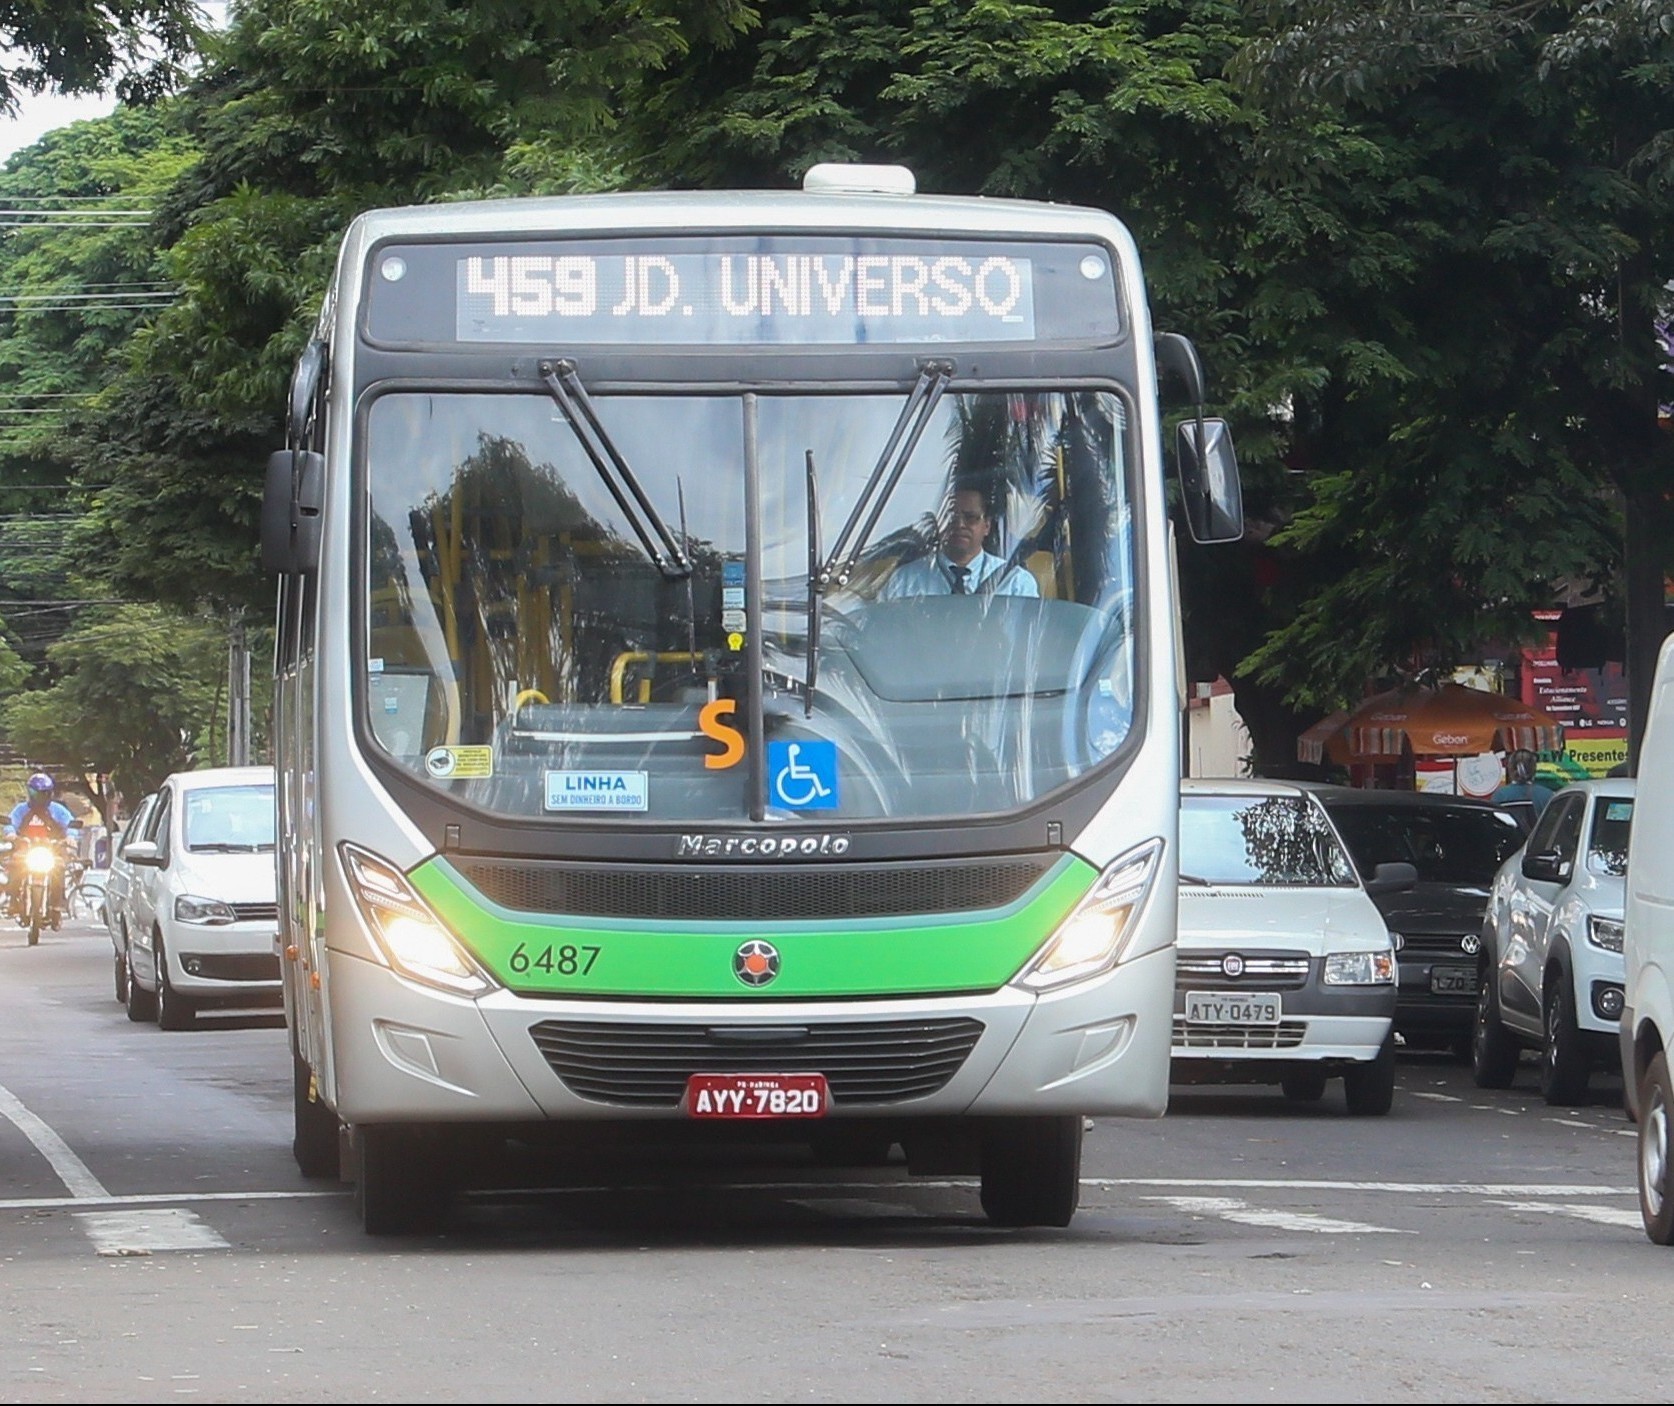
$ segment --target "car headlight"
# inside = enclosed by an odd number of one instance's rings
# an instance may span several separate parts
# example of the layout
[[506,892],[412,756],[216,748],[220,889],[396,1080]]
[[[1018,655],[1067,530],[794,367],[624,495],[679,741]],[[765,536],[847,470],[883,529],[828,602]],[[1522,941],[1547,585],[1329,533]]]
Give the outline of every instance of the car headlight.
[[1613,953],[1621,953],[1623,949],[1624,926],[1622,921],[1589,914],[1588,921],[1588,940],[1591,945]]
[[351,889],[367,927],[390,966],[412,980],[456,994],[475,998],[495,989],[496,983],[466,952],[443,923],[416,892],[400,870],[360,848],[346,843],[339,847]]
[[1015,979],[1017,984],[1037,992],[1102,975],[1118,963],[1152,886],[1162,851],[1162,840],[1151,840],[1125,853],[1109,865],[1085,897],[1065,919]]
[[174,917],[176,921],[189,924],[210,925],[226,925],[237,921],[237,915],[229,904],[219,900],[187,894],[177,896],[174,902]]
[[28,872],[35,875],[42,875],[51,873],[58,863],[57,856],[52,849],[42,846],[35,846],[26,851],[24,862],[25,867]]
[[1381,985],[1394,983],[1397,964],[1391,951],[1380,950],[1329,954],[1325,960],[1323,982],[1327,985]]

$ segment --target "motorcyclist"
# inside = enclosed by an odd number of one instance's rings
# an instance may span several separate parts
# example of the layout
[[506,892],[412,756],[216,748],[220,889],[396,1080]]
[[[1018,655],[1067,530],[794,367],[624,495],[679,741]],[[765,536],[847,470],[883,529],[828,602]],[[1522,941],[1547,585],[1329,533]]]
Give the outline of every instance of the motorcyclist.
[[[64,843],[77,833],[78,823],[70,810],[55,798],[55,783],[48,773],[36,772],[27,779],[24,800],[16,805],[0,828],[0,834],[13,844],[7,868],[9,908],[17,913],[23,889],[22,878],[23,841],[35,836],[61,842],[61,854],[68,848]],[[61,863],[54,869],[50,904],[53,914],[62,914],[64,907],[65,865]]]

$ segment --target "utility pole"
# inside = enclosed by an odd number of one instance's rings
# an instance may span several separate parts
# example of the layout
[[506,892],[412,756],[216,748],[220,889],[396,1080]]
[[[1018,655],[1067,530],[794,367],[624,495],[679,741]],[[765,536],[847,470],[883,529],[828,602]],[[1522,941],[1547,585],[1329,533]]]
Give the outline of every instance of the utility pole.
[[250,698],[251,668],[243,607],[236,607],[231,613],[229,624],[228,668],[227,763],[233,766],[249,765],[250,760],[251,703]]

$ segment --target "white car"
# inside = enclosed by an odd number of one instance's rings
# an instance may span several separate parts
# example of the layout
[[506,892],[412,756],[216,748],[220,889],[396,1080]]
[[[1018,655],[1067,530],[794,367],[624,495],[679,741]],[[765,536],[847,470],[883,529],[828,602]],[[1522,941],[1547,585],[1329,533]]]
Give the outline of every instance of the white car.
[[125,845],[125,855],[136,872],[128,900],[127,1011],[133,1021],[155,1018],[164,1029],[188,1029],[200,1009],[276,1006],[282,1003],[277,933],[274,776],[271,766],[178,772],[167,777],[141,836]]
[[128,998],[127,957],[128,898],[132,887],[133,867],[125,853],[128,844],[142,835],[157,801],[158,793],[152,792],[141,800],[113,845],[103,907],[103,921],[113,945],[114,989],[116,1002],[125,1004]]
[[1332,822],[1316,797],[1303,787],[1280,781],[1186,780],[1182,784],[1176,997],[1171,1077],[1177,1083],[1277,1083],[1290,1100],[1317,1101],[1332,1077],[1342,1077],[1349,1113],[1381,1116],[1392,1107],[1395,1079],[1393,1022],[1397,995],[1397,965],[1391,936],[1369,892],[1413,886],[1417,873],[1409,863],[1379,865],[1374,878],[1363,885]]
[[1482,966],[1472,1050],[1475,1083],[1484,1088],[1506,1088],[1513,1082],[1523,1047],[1539,1050],[1539,1088],[1547,1104],[1573,1104],[1584,1097],[1594,1068],[1619,1068],[1618,1036],[1624,1001],[1623,925],[1628,851],[1637,783],[1628,777],[1574,781],[1556,793],[1541,813],[1522,848],[1503,863],[1490,890],[1480,952]]

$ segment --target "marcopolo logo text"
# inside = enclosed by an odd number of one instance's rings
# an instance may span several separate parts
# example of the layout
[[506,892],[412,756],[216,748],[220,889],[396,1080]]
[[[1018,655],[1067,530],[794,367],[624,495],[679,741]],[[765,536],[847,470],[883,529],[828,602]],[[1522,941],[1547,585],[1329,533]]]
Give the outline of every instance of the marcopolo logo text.
[[807,834],[724,836],[698,832],[679,835],[677,858],[771,858],[775,859],[834,858],[844,855],[850,847],[850,837],[842,834]]

